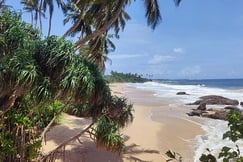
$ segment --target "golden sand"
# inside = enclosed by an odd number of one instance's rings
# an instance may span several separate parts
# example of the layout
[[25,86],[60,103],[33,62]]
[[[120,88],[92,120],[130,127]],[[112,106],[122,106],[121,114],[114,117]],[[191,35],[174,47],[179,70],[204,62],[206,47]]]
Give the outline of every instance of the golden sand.
[[[152,92],[140,90],[130,87],[125,84],[120,84],[111,84],[110,87],[114,95],[120,96],[124,96],[134,105],[134,121],[126,128],[122,132],[126,140],[126,146],[125,153],[121,155],[114,153],[107,152],[105,149],[97,150],[94,143],[89,138],[87,134],[81,139],[82,144],[76,141],[67,146],[66,156],[57,161],[74,162],[119,162],[142,161],[164,162],[169,158],[166,158],[165,153],[167,150],[171,149],[181,154],[183,161],[190,162],[194,162],[194,152],[197,146],[195,139],[196,135],[202,134],[204,133],[200,126],[199,118],[192,118],[187,116],[186,113],[190,109],[183,106],[182,107],[174,106],[169,106],[170,102],[168,101],[163,101],[159,98],[155,97]],[[84,128],[84,125],[87,125],[89,121],[85,121],[82,119],[67,115],[66,114],[64,124],[53,127],[47,135],[47,145],[44,146],[44,151],[47,152],[55,148],[59,144]]]

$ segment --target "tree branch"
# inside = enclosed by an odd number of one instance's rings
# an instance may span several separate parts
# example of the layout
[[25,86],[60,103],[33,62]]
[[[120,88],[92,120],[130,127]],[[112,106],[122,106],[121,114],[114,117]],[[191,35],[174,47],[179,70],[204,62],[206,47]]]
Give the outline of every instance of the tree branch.
[[63,34],[62,38],[65,38],[73,32],[79,25],[82,20],[82,17],[81,14],[78,20],[72,27],[68,29],[64,35]]
[[68,102],[64,105],[63,106],[57,113],[57,114],[54,115],[54,116],[47,126],[46,126],[41,134],[41,140],[45,140],[45,135],[46,133],[50,128],[55,121],[58,116],[62,113],[64,109],[67,105],[69,102]]
[[[52,158],[55,158],[55,155],[59,150],[60,149],[66,146],[68,143],[72,141],[77,139],[86,132],[93,126],[94,122],[92,122],[92,123],[79,133],[78,134],[74,136],[62,143],[57,147],[46,155],[45,155],[38,160],[43,161],[47,161],[48,159],[49,158],[55,160]],[[63,152],[65,155],[65,148],[64,148]]]

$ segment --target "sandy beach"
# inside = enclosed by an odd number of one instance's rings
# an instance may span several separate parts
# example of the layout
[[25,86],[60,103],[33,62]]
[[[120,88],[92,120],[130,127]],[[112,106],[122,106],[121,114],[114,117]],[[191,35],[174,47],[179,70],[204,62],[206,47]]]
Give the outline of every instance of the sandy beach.
[[[132,103],[134,107],[134,121],[126,128],[122,132],[126,140],[126,146],[125,151],[121,156],[116,153],[110,153],[103,149],[97,149],[94,143],[89,138],[88,134],[85,134],[81,139],[81,144],[77,141],[72,142],[66,148],[65,156],[56,161],[74,162],[122,162],[139,161],[143,162],[147,161],[160,162],[166,161],[168,159],[165,155],[165,152],[170,149],[179,153],[183,157],[183,161],[190,162],[194,162],[194,152],[197,145],[195,138],[196,136],[204,133],[200,125],[200,119],[188,117],[186,113],[191,108],[187,107],[170,106],[170,102],[164,101],[154,96],[152,92],[135,89],[124,84],[111,84],[110,87],[114,95],[127,97],[129,103]],[[47,134],[47,142],[42,149],[46,154],[53,149],[59,144],[83,129],[89,124],[89,121],[84,119],[75,117],[68,115],[64,115],[62,124],[54,126]]]
[[134,144],[138,145],[137,149],[142,150],[154,150],[154,153],[140,152],[140,154],[129,154],[126,156],[133,156],[141,160],[146,161],[162,162],[168,159],[165,155],[166,150],[172,150],[178,153],[183,157],[183,161],[190,162],[194,161],[194,152],[197,145],[195,139],[196,135],[204,134],[200,124],[200,118],[192,118],[187,116],[186,113],[190,111],[191,107],[182,106],[184,107],[171,106],[169,101],[163,101],[159,98],[154,96],[153,92],[146,91],[133,88],[134,87],[129,87],[124,84],[113,84],[110,86],[115,95],[122,95],[126,97],[134,106],[135,111],[134,114],[135,117],[133,123],[129,126],[122,132],[131,138],[125,144],[130,145]]

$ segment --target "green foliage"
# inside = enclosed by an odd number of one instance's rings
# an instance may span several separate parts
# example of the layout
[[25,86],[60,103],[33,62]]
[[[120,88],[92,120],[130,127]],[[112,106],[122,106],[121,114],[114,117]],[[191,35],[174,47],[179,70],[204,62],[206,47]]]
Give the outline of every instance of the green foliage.
[[240,152],[238,147],[236,144],[237,150],[238,151],[234,151],[233,149],[226,146],[224,146],[219,154],[218,158],[223,158],[223,162],[227,162],[231,159],[235,159],[240,156]]
[[165,155],[171,159],[166,160],[166,162],[168,162],[174,160],[178,162],[182,162],[182,156],[180,154],[170,150],[169,150],[164,154],[167,154]]
[[97,124],[95,128],[94,135],[94,140],[96,141],[97,147],[105,147],[110,151],[117,151],[121,152],[124,147],[124,140],[119,133],[118,134],[120,128],[119,123],[115,122],[117,121],[108,120],[104,117],[100,117],[97,121]]
[[[243,139],[243,124],[241,111],[237,110],[231,110],[227,116],[228,124],[230,130],[224,133],[223,135],[223,139],[229,138],[229,139],[235,143],[238,140]],[[223,160],[223,162],[229,162],[232,160],[237,162],[241,162],[243,161],[243,157],[239,155],[241,154],[240,153],[239,147],[236,143],[235,147],[236,146],[235,148],[232,148],[225,146],[221,149],[221,151],[218,156],[218,158]],[[215,162],[217,161],[215,156],[210,153],[208,154],[202,154],[200,158],[200,161],[205,162]],[[209,149],[208,150],[209,152]]]
[[141,75],[128,73],[129,74],[120,73],[113,71],[111,71],[111,75],[105,76],[105,78],[107,81],[112,83],[113,82],[127,82],[138,83],[142,83],[148,81],[152,81],[149,79],[143,78]]
[[202,162],[217,162],[217,160],[215,156],[211,154],[211,152],[208,148],[207,150],[208,154],[202,154],[200,158],[198,159]]
[[1,143],[1,151],[0,158],[4,161],[15,161],[16,158],[24,159],[27,161],[37,157],[37,153],[40,147],[41,141],[37,138],[39,137],[37,133],[34,131],[36,131],[34,123],[31,119],[31,118],[26,115],[27,111],[23,109],[20,107],[14,107],[17,109],[12,109],[7,112],[4,117],[3,124],[3,128],[2,126],[0,135]]
[[108,109],[105,110],[104,113],[108,121],[109,120],[114,121],[118,123],[121,127],[125,127],[125,126],[133,121],[133,117],[132,112],[133,112],[133,108],[132,104],[127,104],[127,99],[122,97],[113,96],[109,105],[108,104]]
[[[241,154],[239,147],[236,143],[238,140],[242,140],[243,138],[243,127],[242,112],[238,110],[231,110],[227,116],[228,124],[230,130],[224,133],[223,136],[223,140],[227,138],[228,138],[233,142],[235,143],[235,148],[231,148],[227,146],[224,146],[221,150],[218,156],[218,159],[222,159],[223,162],[230,162],[232,161],[237,162],[241,162],[243,161],[243,157],[239,155]],[[208,154],[202,154],[200,158],[198,159],[202,162],[217,162],[217,157],[211,153],[211,151],[208,147],[207,150]],[[175,160],[180,161],[178,160],[182,161],[180,156],[179,160],[178,158],[177,160],[176,153],[170,150],[165,153],[170,159],[166,160],[168,161]]]
[[202,154],[200,158],[198,159],[202,162],[217,162],[216,158],[211,154]]
[[107,147],[108,150],[115,151],[121,151],[124,143],[119,130],[132,120],[132,106],[127,104],[125,99],[111,96],[110,90],[97,66],[75,54],[74,45],[70,42],[64,40],[55,36],[52,36],[42,40],[37,32],[29,25],[23,22],[18,13],[6,11],[0,15],[0,114],[0,161],[33,161],[40,155],[39,150],[41,146],[41,142],[40,135],[54,117],[62,111],[64,107],[71,105],[79,111],[79,115],[92,118],[93,122],[97,123],[93,130],[97,146]]
[[231,112],[227,115],[228,125],[230,129],[230,130],[225,133],[224,132],[223,139],[228,138],[234,142],[235,142],[240,139],[243,139],[243,121],[241,119],[241,115],[242,117],[241,111],[229,111]]
[[63,105],[60,101],[54,101],[54,103],[47,104],[42,106],[35,111],[33,115],[32,122],[34,122],[36,127],[39,129],[37,130],[41,130],[45,128],[56,114],[57,114]]
[[100,112],[98,114],[93,112],[98,110],[93,107],[87,103],[81,106],[75,106],[73,105],[66,110],[67,113],[78,116],[83,116],[87,117],[96,114],[93,118],[95,125],[92,130],[91,134],[91,138],[95,141],[96,141],[97,147],[105,147],[107,150],[112,151],[117,151],[121,152],[123,150],[124,144],[124,140],[119,132],[120,132],[120,129],[124,127],[133,121],[133,116],[132,114],[133,108],[131,104],[127,104],[127,100],[124,98],[120,98],[116,96],[112,96],[108,102],[105,108]]

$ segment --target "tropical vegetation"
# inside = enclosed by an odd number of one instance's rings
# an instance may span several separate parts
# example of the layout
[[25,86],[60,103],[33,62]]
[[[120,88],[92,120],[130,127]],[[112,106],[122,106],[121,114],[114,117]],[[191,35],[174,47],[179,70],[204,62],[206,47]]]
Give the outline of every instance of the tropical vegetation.
[[71,105],[81,109],[86,108],[85,116],[92,119],[92,123],[84,130],[92,132],[92,136],[98,147],[105,147],[109,150],[114,151],[122,151],[124,143],[123,139],[119,132],[121,128],[132,121],[132,105],[128,104],[125,99],[112,96],[110,90],[98,68],[95,64],[89,62],[84,58],[76,54],[74,45],[70,42],[55,36],[51,36],[41,40],[39,32],[30,25],[22,21],[20,16],[17,12],[2,11],[0,18],[0,117],[0,151],[0,161],[29,161],[36,160],[49,161],[55,157],[55,152],[44,156],[39,151],[46,132],[55,120],[58,115]]
[[[55,161],[56,153],[64,148],[66,144],[72,140],[79,138],[85,132],[89,132],[92,138],[96,143],[98,147],[105,147],[111,151],[122,151],[124,145],[124,141],[119,131],[132,121],[132,105],[127,103],[126,99],[111,95],[111,93],[103,74],[105,70],[105,61],[109,60],[108,53],[116,48],[111,38],[119,38],[119,32],[125,29],[126,23],[130,18],[129,14],[126,12],[126,8],[134,1],[130,0],[59,0],[20,0],[23,5],[23,10],[30,13],[31,17],[31,24],[27,24],[21,20],[21,15],[10,10],[5,0],[0,0],[0,151],[0,161],[12,162],[17,161]],[[91,124],[85,129],[69,140],[64,142],[54,150],[47,155],[44,155],[39,151],[47,131],[57,118],[63,111],[80,116],[93,119]],[[145,14],[148,26],[154,29],[161,20],[161,16],[159,8],[159,4],[157,0],[144,0],[145,8]],[[64,15],[64,23],[72,24],[68,30],[63,34],[62,38],[55,36],[51,36],[52,20],[55,6],[59,7]],[[236,112],[229,115],[229,123],[230,131],[225,133],[224,138],[228,138],[235,142],[242,138],[243,130],[242,121],[239,117],[239,113]],[[218,157],[226,161],[234,160],[237,161],[242,161],[237,144],[235,150],[224,146]],[[42,19],[46,17],[48,11],[49,27],[47,37],[43,38],[42,24]],[[201,161],[213,161],[217,158],[210,154],[202,154]],[[74,44],[66,40],[68,37],[78,36],[78,40]],[[172,158],[176,158],[174,152],[168,151],[166,154]],[[175,4],[179,5],[182,0],[174,0]],[[113,72],[117,78],[121,77],[119,73]],[[181,161],[180,157],[177,161]],[[134,75],[139,78],[139,75]]]
[[141,83],[149,81],[151,81],[151,79],[148,79],[142,76],[143,75],[128,73],[122,73],[122,72],[120,73],[115,71],[111,71],[111,74],[110,75],[106,75],[105,78],[108,82],[112,83],[117,82],[124,82],[137,83]]
[[[125,28],[126,21],[131,19],[125,9],[133,2],[129,0],[94,0],[90,1],[84,0],[70,0],[66,1],[60,0],[20,0],[24,6],[23,9],[31,14],[31,24],[27,24],[21,20],[21,15],[15,12],[6,4],[6,0],[1,0],[0,3],[0,151],[0,161],[12,162],[17,161],[54,161],[56,157],[56,153],[64,148],[66,144],[72,140],[79,138],[85,132],[89,132],[96,143],[98,147],[104,147],[111,151],[122,151],[124,144],[124,140],[118,131],[132,121],[132,105],[127,103],[126,99],[111,95],[111,92],[103,76],[105,61],[109,60],[107,54],[116,48],[110,38],[119,38],[119,32]],[[92,119],[91,124],[85,129],[69,140],[64,142],[54,150],[47,155],[43,155],[40,148],[47,132],[56,119],[63,111]],[[51,36],[52,19],[55,6],[58,6],[64,14],[64,23],[73,24],[64,34],[62,38],[55,36]],[[161,18],[159,7],[157,0],[144,0],[148,25],[153,29],[157,26]],[[43,24],[42,19],[46,17],[48,11],[49,13],[49,28],[45,38],[42,28]],[[66,40],[68,36],[78,36],[78,40],[74,44]],[[175,0],[177,6],[181,0]]]
[[[77,38],[75,45],[75,49],[82,55],[90,61],[98,64],[100,71],[104,73],[105,67],[105,61],[109,60],[108,55],[109,52],[114,50],[115,46],[112,41],[112,38],[119,38],[119,32],[125,29],[126,22],[132,18],[129,15],[126,11],[126,8],[136,0],[94,0],[90,1],[86,0],[20,0],[23,5],[23,10],[30,13],[32,21],[31,21],[33,26],[40,29],[40,32],[44,35],[50,36],[51,33],[53,14],[56,8],[56,7],[63,12],[64,16],[63,23],[67,25],[72,24],[67,31],[64,31],[63,38],[73,37]],[[159,8],[159,4],[157,0],[145,0],[143,1],[145,8],[145,15],[147,19],[147,24],[154,30],[161,20],[161,14]],[[47,17],[48,14],[49,24],[48,34],[42,32],[42,25],[43,27],[42,19]],[[0,7],[2,8],[5,6],[6,0],[1,0]],[[181,0],[173,0],[177,6],[180,4]]]

